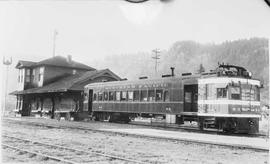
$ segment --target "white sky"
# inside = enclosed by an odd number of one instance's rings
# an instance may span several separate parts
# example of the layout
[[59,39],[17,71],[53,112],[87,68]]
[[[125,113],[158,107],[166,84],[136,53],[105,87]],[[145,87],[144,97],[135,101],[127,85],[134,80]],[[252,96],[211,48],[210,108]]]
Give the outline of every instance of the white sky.
[[59,34],[56,41],[56,54],[65,56],[69,54],[72,55],[74,60],[80,61],[86,63],[92,60],[98,60],[108,55],[133,53],[140,52],[151,52],[153,48],[168,49],[175,41],[182,40],[194,40],[202,43],[213,42],[218,43],[227,40],[233,40],[241,38],[248,38],[256,36],[261,37],[268,37],[270,26],[270,9],[263,0],[175,0],[168,3],[163,3],[158,0],[150,0],[149,2],[138,4],[129,3],[123,0],[85,0],[80,1],[21,1],[0,1],[0,54],[6,56],[12,56],[15,61],[22,59],[38,61],[52,56],[53,32],[56,28]]
[[[14,91],[17,81],[17,71],[14,67],[19,60],[39,61],[52,56],[53,48],[53,35],[55,28],[59,34],[56,41],[56,54],[64,56],[68,55],[72,55],[74,60],[88,64],[92,63],[97,60],[100,60],[109,55],[134,53],[141,52],[151,52],[154,48],[169,49],[175,41],[188,40],[193,40],[202,43],[218,43],[228,40],[234,40],[242,38],[259,37],[270,37],[270,9],[263,0],[172,0],[168,3],[163,3],[158,0],[151,0],[145,3],[137,4],[129,3],[123,0],[82,0],[78,1],[68,0],[57,1],[47,0],[36,1],[30,0],[28,1],[0,1],[0,56],[13,57],[13,64],[11,65],[9,73],[8,92]],[[0,72],[2,76],[0,92],[4,95],[3,91],[6,87],[4,83],[5,75],[5,67],[2,63]]]

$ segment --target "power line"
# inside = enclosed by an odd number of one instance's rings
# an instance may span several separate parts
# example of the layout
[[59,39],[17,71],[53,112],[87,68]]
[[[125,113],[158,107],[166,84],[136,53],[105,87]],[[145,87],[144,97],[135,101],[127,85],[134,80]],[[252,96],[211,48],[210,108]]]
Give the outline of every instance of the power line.
[[158,60],[160,59],[160,55],[158,53],[162,52],[160,50],[156,48],[157,49],[152,50],[152,51],[154,54],[155,55],[151,57],[155,60],[155,73],[157,73],[157,68]]

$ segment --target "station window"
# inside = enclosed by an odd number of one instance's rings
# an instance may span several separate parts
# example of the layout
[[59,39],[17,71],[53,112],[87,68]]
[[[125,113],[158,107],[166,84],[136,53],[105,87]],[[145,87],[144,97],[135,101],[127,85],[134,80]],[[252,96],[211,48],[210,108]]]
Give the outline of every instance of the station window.
[[141,101],[147,101],[147,90],[142,90],[141,93]]
[[134,95],[133,91],[128,91],[128,101],[133,101],[133,95]]
[[227,96],[227,89],[225,88],[217,88],[217,98],[226,98]]
[[155,91],[153,90],[149,90],[148,93],[148,100],[151,101],[155,101]]
[[98,101],[102,101],[103,99],[103,94],[104,93],[100,92],[98,94]]
[[135,101],[140,101],[139,91],[134,91],[134,98],[133,96],[134,100]]
[[121,97],[121,101],[126,101],[127,99],[127,92],[126,91],[122,91]]
[[114,99],[114,92],[109,92],[109,101],[113,101]]
[[108,92],[104,92],[104,101],[108,101]]
[[169,91],[164,91],[164,101],[167,102],[169,101]]
[[240,87],[231,87],[231,99],[239,100],[240,98]]
[[116,94],[116,101],[120,101],[121,92],[119,91],[117,91]]
[[35,77],[35,69],[32,70],[32,75],[31,80],[34,81]]
[[43,79],[44,71],[44,67],[40,67],[39,73],[38,76],[38,81],[41,81]]
[[156,90],[156,101],[162,101],[163,90]]

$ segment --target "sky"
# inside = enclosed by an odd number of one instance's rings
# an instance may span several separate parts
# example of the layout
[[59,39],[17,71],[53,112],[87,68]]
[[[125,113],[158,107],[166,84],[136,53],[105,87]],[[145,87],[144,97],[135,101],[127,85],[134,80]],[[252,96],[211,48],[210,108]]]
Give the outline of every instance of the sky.
[[[260,37],[270,37],[270,9],[263,0],[171,0],[165,3],[159,0],[151,0],[147,2],[138,4],[130,3],[123,0],[85,0],[75,1],[71,0],[55,1],[44,0],[40,1],[28,1],[0,1],[0,52],[1,56],[12,57],[13,61],[10,70],[14,72],[18,60],[24,60],[39,61],[53,56],[53,37],[55,29],[58,33],[56,40],[56,55],[61,55],[63,56],[72,55],[74,60],[87,64],[97,60],[101,60],[107,56],[143,52],[151,52],[154,48],[165,49],[169,49],[174,42],[184,40],[193,40],[202,43],[219,43],[229,40],[236,40],[241,38]],[[1,66],[2,80],[4,76],[4,65]]]

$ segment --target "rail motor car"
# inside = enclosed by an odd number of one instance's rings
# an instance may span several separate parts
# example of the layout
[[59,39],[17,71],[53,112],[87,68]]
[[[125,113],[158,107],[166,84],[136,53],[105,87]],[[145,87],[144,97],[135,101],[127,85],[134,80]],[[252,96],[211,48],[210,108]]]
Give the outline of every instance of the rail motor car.
[[158,79],[144,79],[132,81],[122,81],[95,83],[85,86],[84,111],[88,111],[96,120],[122,121],[129,122],[131,118],[138,116],[152,117],[161,116],[165,118],[167,124],[182,124],[186,121],[197,121],[198,127],[202,130],[206,128],[214,128],[219,130],[240,133],[257,133],[259,128],[260,108],[260,81],[252,78],[250,73],[245,68],[237,66],[220,64],[218,68],[208,73],[203,73],[197,74],[185,73],[178,77],[174,76],[173,69],[171,75]]

